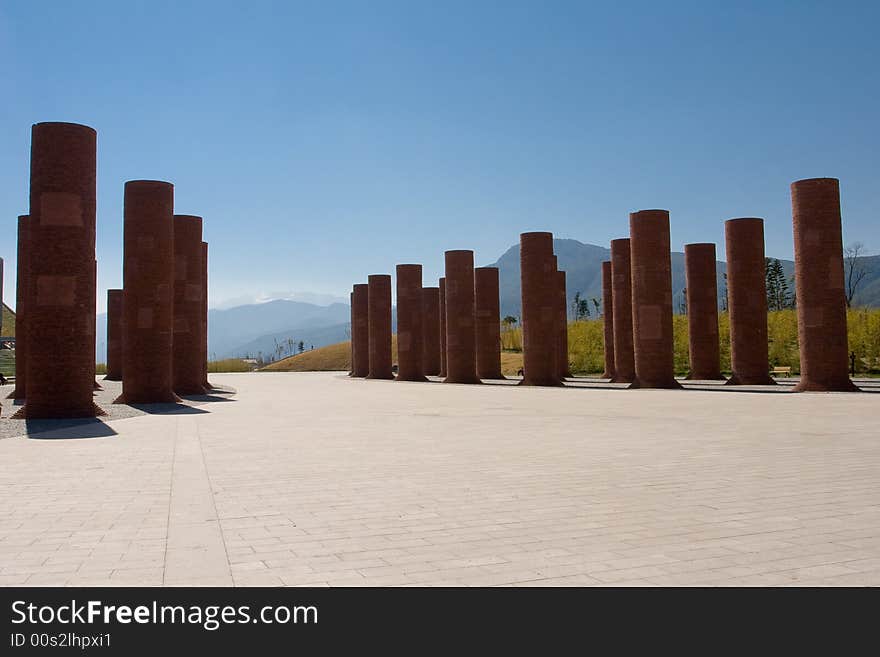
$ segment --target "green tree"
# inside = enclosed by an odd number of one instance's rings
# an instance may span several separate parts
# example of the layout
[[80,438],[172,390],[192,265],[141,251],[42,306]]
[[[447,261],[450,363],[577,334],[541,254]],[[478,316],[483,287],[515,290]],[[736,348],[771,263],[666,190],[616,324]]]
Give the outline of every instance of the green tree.
[[791,307],[792,296],[790,291],[789,282],[784,273],[782,265],[778,258],[765,258],[765,271],[767,302],[768,310],[782,310]]

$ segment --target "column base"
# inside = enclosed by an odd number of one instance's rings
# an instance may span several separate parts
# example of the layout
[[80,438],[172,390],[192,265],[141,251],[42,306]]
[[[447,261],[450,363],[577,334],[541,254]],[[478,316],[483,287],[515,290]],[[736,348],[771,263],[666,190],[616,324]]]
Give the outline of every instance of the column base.
[[821,382],[814,379],[803,379],[793,388],[792,392],[863,392],[849,378],[832,382]]
[[643,383],[636,378],[628,387],[627,389],[683,389],[682,385],[675,379],[661,381],[659,382]]
[[455,378],[447,376],[441,383],[464,384],[482,384],[482,382],[479,378],[473,377],[457,377]]
[[82,409],[74,411],[41,413],[36,413],[29,411],[26,405],[19,409],[12,417],[12,419],[65,419],[88,418],[107,416],[107,414],[103,409],[96,404],[92,403],[90,409]]
[[127,397],[124,393],[116,398],[112,403],[117,404],[135,405],[140,404],[178,403],[183,400],[172,392],[155,395],[144,395],[143,397],[133,396]]
[[715,380],[726,381],[727,379],[720,372],[706,373],[702,373],[699,372],[695,373],[689,373],[685,378],[685,380]]
[[556,378],[550,379],[535,379],[523,378],[517,385],[525,386],[546,387],[564,387],[564,382]]
[[760,375],[746,376],[741,377],[736,373],[734,372],[724,385],[778,385],[776,381],[768,374],[762,376]]

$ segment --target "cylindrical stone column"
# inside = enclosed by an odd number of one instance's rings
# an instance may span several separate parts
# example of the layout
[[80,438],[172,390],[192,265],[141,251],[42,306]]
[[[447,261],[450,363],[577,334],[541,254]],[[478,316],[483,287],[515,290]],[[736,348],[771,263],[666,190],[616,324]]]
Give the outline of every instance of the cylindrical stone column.
[[633,337],[631,255],[630,238],[613,239],[610,244],[611,258],[613,331],[614,351],[614,375],[610,382],[619,383],[632,383],[635,378],[635,371]]
[[557,367],[558,341],[557,322],[557,281],[555,275],[556,269],[553,259],[553,238],[551,232],[529,232],[520,234],[521,287],[524,376],[521,385],[558,386],[562,384]]
[[15,387],[8,397],[12,399],[23,399],[26,391],[28,340],[29,331],[27,322],[28,318],[27,306],[29,302],[30,286],[30,276],[29,263],[31,251],[30,238],[30,231],[31,221],[28,215],[18,216],[17,235],[16,300],[15,383]]
[[446,314],[446,281],[444,276],[439,279],[439,298],[440,320],[440,372],[439,376],[443,378],[447,377],[447,357]]
[[[96,344],[97,340],[96,323],[93,323],[91,355],[90,357],[93,362],[97,362]],[[92,275],[97,287],[97,260],[95,260],[93,266]],[[96,378],[93,384],[93,391],[103,390],[103,388]]]
[[366,379],[393,379],[392,364],[392,328],[391,275],[377,274],[368,276],[368,335],[369,369]]
[[439,287],[423,287],[422,292],[423,336],[423,369],[426,376],[436,376],[440,374],[441,367],[440,356],[440,292]]
[[795,273],[801,378],[793,391],[858,391],[848,375],[849,355],[839,188],[839,180],[832,178],[798,180],[791,185],[795,258]]
[[107,289],[107,324],[106,357],[106,374],[105,379],[118,381],[122,380],[123,336],[123,289]]
[[351,330],[352,340],[352,371],[351,376],[361,378],[368,376],[369,372],[369,343],[368,310],[369,286],[365,284],[354,284],[352,294],[352,326]]
[[423,355],[422,287],[422,266],[418,264],[402,264],[396,266],[397,302],[398,381],[427,381],[423,371],[422,359]]
[[476,345],[473,250],[453,250],[445,252],[446,329],[447,375],[443,383],[458,383],[471,384],[480,383],[476,370]]
[[604,356],[604,371],[601,378],[614,379],[614,357],[613,298],[611,261],[602,262],[603,320]]
[[[123,392],[117,401],[125,403],[163,403],[175,401],[172,358],[175,320],[175,221],[173,217],[174,188],[170,182],[137,180],[126,182],[124,190],[124,226],[122,374]],[[181,275],[187,274],[188,259],[181,254]],[[190,320],[182,309],[181,325],[186,328]],[[194,230],[200,230],[200,221],[193,220]]]
[[499,270],[495,267],[479,267],[474,270],[475,305],[476,350],[477,376],[481,379],[504,379],[501,369]]
[[659,388],[676,389],[681,387],[674,377],[674,355],[669,212],[664,210],[645,210],[630,214],[630,236],[632,291],[633,337],[635,368],[635,378],[631,388]]
[[94,359],[96,283],[95,256],[96,132],[90,127],[68,123],[38,123],[32,129],[30,190],[31,244],[31,301],[28,305],[28,345],[25,404],[19,415],[29,418],[54,418],[87,417],[104,413],[93,403],[93,391],[96,384]]
[[174,282],[173,293],[173,390],[181,395],[200,395],[205,393],[202,360],[202,217],[189,215],[173,215]]
[[725,234],[727,266],[728,309],[729,313],[732,375],[726,383],[730,385],[775,385],[769,371],[766,284],[766,268],[764,251],[763,218],[738,218],[725,221]]
[[202,260],[201,274],[202,278],[201,282],[202,286],[202,322],[201,345],[202,357],[203,385],[207,392],[213,389],[213,387],[208,380],[208,360],[209,356],[208,351],[208,243],[203,241],[201,244]]
[[686,379],[695,380],[719,380],[723,379],[720,369],[720,350],[718,320],[718,304],[715,244],[711,243],[686,244],[684,249],[686,278],[686,296],[689,337],[689,349],[690,371]]
[[558,343],[557,362],[558,376],[561,379],[574,376],[570,370],[568,339],[568,324],[566,278],[566,273],[558,269],[555,273],[556,283],[557,305],[557,339]]

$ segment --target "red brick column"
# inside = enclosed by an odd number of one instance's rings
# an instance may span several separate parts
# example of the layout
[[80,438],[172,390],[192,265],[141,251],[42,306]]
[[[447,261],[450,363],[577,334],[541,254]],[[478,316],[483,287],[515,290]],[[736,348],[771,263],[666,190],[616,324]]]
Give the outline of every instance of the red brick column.
[[614,353],[613,304],[612,273],[610,260],[602,263],[602,283],[603,297],[602,301],[603,313],[604,360],[604,371],[601,378],[614,379]]
[[469,384],[480,383],[476,370],[476,346],[473,251],[466,250],[445,251],[445,282],[447,375],[443,383],[464,383]]
[[122,373],[123,391],[117,403],[160,403],[178,401],[173,389],[173,369],[172,365],[175,292],[175,271],[174,246],[175,226],[173,216],[174,186],[169,182],[140,180],[126,182],[124,192],[124,228]]
[[731,361],[732,375],[726,384],[733,385],[775,385],[769,372],[766,285],[766,268],[764,252],[763,220],[759,218],[738,218],[725,221],[725,234],[727,258],[728,307],[730,323]]
[[795,272],[801,379],[793,391],[859,391],[850,379],[848,371],[849,355],[844,271],[843,266],[839,180],[832,178],[798,180],[791,185],[795,257]]
[[501,369],[499,270],[495,267],[478,267],[474,271],[476,338],[476,358],[477,376],[481,379],[504,379]]
[[566,273],[558,269],[555,273],[556,283],[557,305],[557,320],[556,325],[558,346],[557,363],[558,375],[560,379],[574,376],[570,370],[568,336],[568,324],[566,278]]
[[203,241],[201,244],[202,258],[202,267],[201,271],[202,277],[202,335],[201,335],[203,383],[204,388],[208,391],[214,389],[208,380],[208,361],[209,357],[208,348],[208,243]]
[[368,306],[369,286],[365,284],[355,284],[351,295],[352,303],[352,326],[351,330],[352,344],[352,369],[351,376],[361,378],[366,377],[369,373],[369,333]]
[[423,368],[425,375],[436,376],[440,374],[441,365],[440,360],[440,292],[439,287],[423,287],[422,292],[423,332]]
[[611,260],[614,349],[614,375],[611,381],[617,383],[632,383],[635,379],[634,345],[633,340],[631,257],[630,238],[613,239],[610,244]]
[[445,378],[447,375],[447,356],[446,315],[446,280],[444,276],[439,279],[439,298],[440,320],[440,372],[439,376]]
[[688,379],[699,380],[719,380],[723,379],[720,369],[720,351],[718,321],[718,301],[715,245],[711,243],[686,244],[684,252],[685,258],[690,368]]
[[28,345],[25,404],[19,415],[29,418],[89,417],[104,413],[92,402],[95,385],[95,312],[96,290],[95,252],[96,132],[87,126],[68,123],[39,123],[32,127],[31,171],[30,182],[31,252],[30,263],[32,287],[28,307]]
[[173,222],[174,275],[173,388],[176,393],[182,395],[200,395],[206,392],[203,381],[202,352],[202,254],[201,250],[202,236],[202,217],[188,215],[174,215]]
[[676,389],[681,387],[674,377],[674,352],[673,333],[669,212],[664,210],[645,210],[630,214],[630,235],[633,316],[633,338],[636,376],[631,388],[661,388]]
[[17,234],[16,305],[16,330],[15,371],[16,377],[14,390],[9,394],[8,399],[24,399],[26,388],[28,343],[27,338],[29,333],[27,321],[28,317],[27,307],[29,302],[30,286],[30,277],[29,262],[31,250],[30,241],[30,231],[31,221],[28,215],[18,216]]
[[558,297],[556,292],[555,267],[553,260],[553,238],[550,232],[530,232],[520,234],[522,317],[524,375],[521,385],[552,386],[563,385],[557,370],[558,334],[556,330]]
[[118,381],[122,379],[123,333],[123,289],[107,289],[107,349],[106,374],[105,379]]
[[377,274],[368,276],[368,331],[369,371],[366,379],[393,379],[391,343],[392,339],[391,302],[391,275]]
[[397,294],[398,381],[427,381],[423,371],[422,277],[422,266],[418,264],[402,264],[396,266]]

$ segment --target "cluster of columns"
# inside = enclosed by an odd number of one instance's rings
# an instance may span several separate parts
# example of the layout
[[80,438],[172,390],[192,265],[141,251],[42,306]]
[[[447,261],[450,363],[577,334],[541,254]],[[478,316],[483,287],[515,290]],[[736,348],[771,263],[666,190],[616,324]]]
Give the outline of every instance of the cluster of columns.
[[[631,387],[680,388],[674,377],[669,215],[665,210],[648,210],[630,214],[630,238],[611,240],[611,260],[602,266],[604,316],[605,376],[613,382],[631,383]],[[838,179],[821,178],[797,181],[791,185],[795,256],[795,275],[801,378],[793,391],[858,391],[849,376],[839,189]],[[769,371],[763,218],[736,218],[724,222],[727,263],[727,295],[730,326],[731,372],[727,385],[776,385]],[[721,380],[716,259],[714,243],[685,244],[685,260],[690,366],[689,379]]]
[[445,252],[445,275],[436,287],[423,286],[422,266],[418,264],[400,264],[396,268],[397,326],[397,373],[395,377],[392,356],[392,276],[385,274],[369,275],[367,284],[354,284],[351,295],[351,342],[352,364],[350,376],[372,379],[395,379],[399,381],[425,382],[428,376],[441,376],[444,382],[475,384],[484,379],[502,379],[500,353],[500,310],[498,269],[493,267],[474,268],[473,251],[454,250]]
[[[96,209],[96,131],[90,127],[68,123],[39,123],[32,127],[29,214],[18,217],[16,385],[11,397],[25,400],[18,417],[36,418],[87,417],[104,413],[92,402],[95,383]],[[160,181],[129,181],[124,188],[124,257],[123,290],[108,290],[107,379],[122,381],[121,403],[147,403],[177,401],[175,391],[182,394],[203,393],[207,390],[207,244],[202,241],[202,218],[173,214],[173,185]]]

